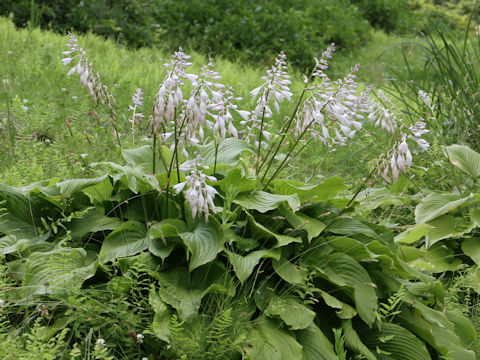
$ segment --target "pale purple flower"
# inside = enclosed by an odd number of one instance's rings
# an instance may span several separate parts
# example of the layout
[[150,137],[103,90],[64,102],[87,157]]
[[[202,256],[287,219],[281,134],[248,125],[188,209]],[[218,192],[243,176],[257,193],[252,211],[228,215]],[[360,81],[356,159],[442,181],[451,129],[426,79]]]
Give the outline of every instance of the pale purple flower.
[[203,213],[207,222],[210,212],[216,212],[213,200],[216,194],[218,194],[215,188],[207,184],[207,180],[211,182],[217,181],[216,177],[205,175],[203,170],[209,170],[208,166],[201,165],[202,158],[198,155],[197,155],[194,162],[181,169],[183,172],[188,173],[184,182],[174,185],[173,188],[177,194],[183,192],[186,200],[188,201],[192,213],[192,217],[195,218],[197,214]]

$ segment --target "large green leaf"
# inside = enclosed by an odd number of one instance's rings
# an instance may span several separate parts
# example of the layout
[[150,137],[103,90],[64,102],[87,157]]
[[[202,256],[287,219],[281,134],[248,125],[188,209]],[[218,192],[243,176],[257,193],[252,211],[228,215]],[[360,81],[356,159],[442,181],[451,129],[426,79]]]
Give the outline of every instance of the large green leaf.
[[260,240],[273,239],[277,241],[277,247],[282,247],[287,245],[291,243],[301,243],[302,239],[299,237],[293,237],[288,235],[284,235],[278,234],[272,231],[265,226],[256,221],[253,216],[247,213],[247,217],[250,228],[252,233],[252,237],[256,240]]
[[275,271],[282,279],[290,283],[295,284],[304,284],[307,276],[307,270],[291,263],[283,257],[279,258],[281,259],[271,261]]
[[152,324],[152,329],[155,335],[162,340],[166,342],[169,342],[170,332],[169,330],[171,321],[171,316],[174,314],[171,310],[164,302],[152,286],[149,293],[149,304],[152,308],[154,312],[154,318]]
[[186,232],[182,232],[178,234],[186,245],[191,255],[189,268],[192,270],[215,259],[218,253],[223,250],[224,237],[223,232],[217,227],[211,223],[205,223],[202,219],[196,223],[193,231]]
[[310,326],[304,329],[295,332],[297,341],[302,347],[303,355],[302,360],[338,360],[338,358],[333,350],[333,346],[328,339],[323,333],[315,324],[311,324]]
[[376,285],[372,281],[367,271],[356,261],[351,257],[345,254],[339,253],[335,253],[318,259],[312,265],[317,269],[322,277],[331,282],[341,287],[347,287],[353,290],[353,296],[358,314],[366,323],[371,325],[375,320],[375,315],[377,307],[377,303],[378,299],[375,290]]
[[[448,319],[446,315],[439,311],[430,308],[415,299],[410,299],[411,308],[403,307],[401,313],[397,318],[400,322],[402,326],[406,328],[431,345],[437,351],[442,355],[453,360],[474,360],[475,356],[474,352],[466,349],[463,345],[454,323]],[[469,334],[467,338],[471,338],[475,334]],[[463,331],[469,331],[467,328]]]
[[225,192],[230,191],[228,190],[233,190],[239,193],[242,192],[255,190],[257,186],[257,179],[253,177],[249,178],[242,175],[242,171],[238,168],[233,168],[228,172],[226,177],[221,180],[216,182],[215,185],[217,185]]
[[445,147],[450,161],[450,162],[474,178],[480,177],[480,154],[466,146],[458,145],[453,145]]
[[27,297],[36,294],[50,294],[61,293],[79,289],[84,281],[93,276],[96,272],[97,264],[88,260],[86,251],[81,248],[68,249],[66,248],[61,248],[46,252],[36,252],[30,255],[26,263],[26,267],[25,274],[22,285],[22,296]]
[[469,222],[462,217],[455,217],[447,214],[436,218],[428,222],[431,227],[430,231],[426,234],[426,247],[429,247],[441,240],[449,238],[457,238],[471,231],[473,227]]
[[366,346],[370,348],[372,352],[376,353],[377,360],[430,360],[431,358],[429,353],[424,343],[420,339],[404,328],[399,325],[390,323],[383,323],[380,329],[376,328],[362,334],[362,340]]
[[112,261],[116,258],[126,257],[134,255],[148,248],[148,242],[147,231],[144,224],[134,221],[127,221],[121,225],[106,237],[103,242],[99,255],[99,260],[104,263]]
[[272,317],[278,316],[289,328],[291,330],[297,330],[304,329],[313,324],[316,313],[304,305],[297,299],[291,296],[274,296],[271,300],[265,311],[265,315]]
[[240,255],[227,250],[225,251],[233,268],[236,275],[242,284],[247,278],[249,278],[255,267],[257,265],[261,258],[272,258],[277,260],[280,259],[281,253],[280,249],[274,249],[270,250],[262,250],[254,251],[245,256]]
[[42,218],[46,219],[51,218],[55,219],[60,213],[60,209],[43,197],[45,196],[37,191],[30,191],[28,187],[22,188],[15,188],[4,184],[0,184],[0,200],[5,202],[0,206],[0,233],[7,235],[14,235],[18,238],[33,239],[37,238],[42,235]]
[[[226,138],[222,143],[218,144],[217,164],[224,164],[231,165],[236,164],[243,152],[254,153],[255,149],[250,145],[244,141],[239,139],[233,138]],[[199,154],[203,159],[203,163],[206,164],[213,165],[215,162],[215,158],[216,146],[214,142],[212,142],[206,145],[199,145],[196,147]]]
[[424,236],[429,233],[430,229],[431,229],[431,225],[425,223],[421,224],[417,224],[414,226],[395,236],[395,243],[411,244],[419,240]]
[[154,224],[149,228],[148,233],[149,242],[148,247],[149,251],[156,256],[164,260],[170,255],[178,242],[174,238],[178,237],[179,232],[187,232],[187,226],[184,221],[177,219],[165,219],[160,222]]
[[302,230],[306,231],[308,240],[310,243],[312,239],[316,237],[324,230],[326,226],[321,221],[312,218],[304,214],[298,212],[294,213],[288,208],[283,204],[279,208],[281,214],[284,216],[295,231]]
[[290,333],[283,329],[273,320],[267,318],[267,317],[263,317],[255,323],[251,332],[249,333],[248,340],[251,346],[247,350],[246,359],[253,360],[285,360],[302,359],[302,347]]
[[465,197],[461,197],[461,195],[455,194],[436,194],[434,193],[429,195],[420,202],[417,206],[415,210],[415,218],[417,224],[425,223],[451,211],[459,207],[473,197],[473,193]]
[[113,217],[107,217],[97,208],[92,208],[86,209],[72,219],[71,224],[71,233],[72,239],[76,240],[80,240],[83,236],[89,233],[93,233],[98,231],[113,230],[122,224],[121,219]]
[[353,328],[351,320],[342,320],[342,328],[344,332],[346,346],[355,353],[359,355],[362,355],[365,359],[370,360],[377,360],[376,356],[369,349],[362,341],[356,330]]
[[289,195],[282,195],[274,194],[262,191],[256,191],[252,193],[243,193],[239,195],[235,198],[233,202],[241,206],[246,209],[251,210],[256,210],[263,213],[276,209],[284,202],[288,203],[289,207],[295,212],[300,208],[300,200],[297,194]]
[[182,319],[187,319],[196,314],[200,306],[202,298],[209,293],[218,293],[230,296],[234,296],[235,292],[233,281],[225,267],[217,262],[215,262],[197,269],[190,273],[186,268],[178,267],[155,275],[159,281],[159,288],[158,293],[161,299],[166,303],[175,308]]
[[73,179],[61,181],[56,184],[59,188],[60,192],[63,196],[68,197],[77,192],[100,183],[105,180],[108,176],[108,174],[102,176],[97,178],[85,179]]
[[461,246],[464,253],[468,256],[478,265],[480,265],[480,238],[473,237],[471,238],[464,239]]
[[400,205],[404,202],[397,196],[393,194],[386,188],[369,188],[360,192],[356,199],[360,203],[355,209],[356,212],[362,215],[368,213],[372,210],[384,205]]
[[355,219],[351,218],[343,218],[336,220],[334,224],[330,227],[329,231],[336,234],[346,235],[350,235],[361,234],[374,238],[378,237],[377,233],[369,227],[363,223]]
[[335,176],[325,180],[321,183],[314,185],[306,185],[301,182],[293,180],[284,180],[278,179],[273,181],[271,187],[274,194],[291,195],[297,194],[299,197],[302,203],[307,201],[312,202],[324,202],[335,198],[340,191],[347,189],[341,178]]
[[351,306],[338,300],[338,299],[324,291],[320,290],[319,292],[327,305],[332,308],[337,309],[336,311],[336,315],[341,319],[350,319],[357,315],[357,311]]

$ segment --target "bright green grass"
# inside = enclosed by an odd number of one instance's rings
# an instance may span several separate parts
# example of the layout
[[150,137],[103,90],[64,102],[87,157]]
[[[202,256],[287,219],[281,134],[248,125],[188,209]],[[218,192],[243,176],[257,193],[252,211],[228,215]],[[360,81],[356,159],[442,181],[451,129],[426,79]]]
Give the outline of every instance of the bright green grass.
[[[0,164],[0,180],[17,186],[55,176],[68,177],[91,175],[92,170],[88,164],[100,161],[120,161],[119,150],[113,136],[113,130],[108,121],[108,112],[101,106],[95,109],[86,91],[79,83],[78,75],[65,76],[69,69],[61,64],[61,52],[66,49],[67,37],[41,30],[16,29],[9,20],[0,17],[0,79],[8,79],[8,84],[0,83],[0,115],[1,123]],[[170,60],[170,55],[160,49],[145,48],[137,50],[130,50],[113,42],[92,35],[78,36],[80,45],[87,52],[87,56],[101,76],[103,83],[108,86],[116,98],[119,127],[123,135],[123,145],[128,148],[131,144],[127,109],[131,96],[137,87],[141,87],[145,95],[145,104],[142,110],[148,117],[157,90],[164,77],[163,64]],[[381,84],[390,77],[385,71],[385,63],[398,69],[404,66],[401,55],[406,45],[397,45],[402,39],[377,32],[367,45],[348,54],[335,54],[331,62],[332,77],[344,76],[354,64],[361,63],[359,81]],[[223,83],[233,86],[237,95],[245,98],[239,108],[253,109],[253,101],[248,92],[261,84],[265,69],[250,67],[216,58],[216,70],[223,76]],[[324,171],[319,173],[344,175],[351,181],[365,172],[365,162],[359,160],[358,154],[365,158],[365,148],[369,148],[373,156],[379,152],[372,151],[372,140],[357,139],[357,145],[345,147],[330,155],[323,163]],[[314,166],[325,154],[323,147],[316,147],[302,158],[302,164],[307,168]],[[198,73],[207,60],[199,54],[193,54],[191,72]],[[300,74],[292,72],[293,90],[298,95],[303,85]],[[294,103],[284,103],[278,119],[282,119],[293,112]],[[66,118],[72,126],[73,138],[65,124]],[[143,134],[149,133],[143,124]],[[9,136],[14,129],[14,137]]]

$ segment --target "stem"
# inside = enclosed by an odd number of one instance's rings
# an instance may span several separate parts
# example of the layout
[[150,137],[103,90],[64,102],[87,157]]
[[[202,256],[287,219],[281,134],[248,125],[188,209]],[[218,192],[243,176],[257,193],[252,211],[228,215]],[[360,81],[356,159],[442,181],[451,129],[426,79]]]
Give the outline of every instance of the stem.
[[109,120],[112,125],[114,129],[116,139],[119,145],[120,149],[122,149],[122,145],[118,131],[118,130],[116,126],[115,122],[111,116],[109,119]]
[[[270,159],[265,161],[263,164],[268,163],[267,169],[264,171],[266,175],[267,173],[273,163],[274,159],[282,145],[288,131],[297,113],[309,83],[310,83],[314,73],[316,67],[312,70],[308,79],[306,82],[299,99],[294,110],[292,115],[288,121],[286,126],[282,126],[280,133],[282,133],[282,137],[278,144],[278,145]],[[273,148],[270,148],[265,158],[267,160]],[[258,171],[261,171],[262,166],[259,167]],[[265,176],[261,179],[265,178]]]
[[258,175],[260,159],[261,149],[261,144],[263,132],[264,125],[265,115],[266,104],[268,100],[268,96],[270,91],[270,89],[268,89],[265,95],[265,103],[263,107],[261,120],[261,124],[259,134],[258,142],[257,159],[255,169],[256,167],[256,174]]
[[135,142],[135,118],[136,110],[136,106],[135,106],[133,111],[132,122],[132,130],[131,128],[132,136],[132,148],[136,147],[135,146],[134,144]]
[[216,138],[214,139],[215,147],[215,151],[214,166],[213,173],[216,173],[217,157],[218,153],[218,149],[219,145],[216,140]]
[[157,134],[155,131],[153,134],[153,148],[152,165],[152,169],[154,175],[156,172],[156,152],[157,138]]

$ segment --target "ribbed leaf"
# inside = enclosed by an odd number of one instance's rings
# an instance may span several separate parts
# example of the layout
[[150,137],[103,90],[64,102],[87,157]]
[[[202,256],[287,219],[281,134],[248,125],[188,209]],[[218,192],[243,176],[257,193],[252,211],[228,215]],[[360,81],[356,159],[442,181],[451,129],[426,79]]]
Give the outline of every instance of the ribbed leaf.
[[307,274],[307,270],[300,267],[291,263],[283,257],[279,258],[281,259],[271,261],[275,271],[282,279],[290,283],[295,284],[304,284]]
[[194,227],[193,231],[186,232],[182,232],[178,234],[186,245],[191,255],[189,268],[192,270],[215,259],[217,255],[223,248],[224,237],[223,232],[211,223],[206,223],[201,219]]
[[304,329],[313,324],[316,313],[301,303],[300,301],[293,297],[287,296],[274,296],[271,300],[265,311],[265,315],[272,317],[278,316],[289,328],[291,330],[297,330]]
[[62,195],[68,197],[75,193],[80,191],[91,186],[98,184],[105,180],[109,175],[105,175],[97,178],[85,179],[74,179],[61,181],[56,184],[59,188]]
[[424,198],[421,202],[415,209],[415,218],[417,224],[425,223],[451,211],[457,208],[472,198],[473,194],[466,197],[462,197],[456,194],[431,194]]
[[476,264],[480,266],[480,238],[472,237],[473,238],[468,238],[464,239],[461,246],[464,253],[472,259]]
[[429,353],[424,343],[412,333],[399,325],[390,323],[383,323],[380,329],[374,329],[366,333],[362,333],[362,339],[366,346],[370,348],[372,352],[376,352],[377,359],[382,360],[430,360],[431,358]]
[[144,224],[134,221],[127,221],[121,225],[106,237],[103,242],[99,256],[100,261],[104,263],[115,260],[115,258],[132,256],[147,249],[148,243],[147,231]]
[[463,218],[461,217],[456,217],[449,215],[443,215],[428,222],[431,228],[426,237],[426,247],[429,247],[441,240],[449,238],[455,238],[470,232],[474,227]]
[[72,239],[76,240],[80,240],[83,236],[89,233],[93,233],[98,231],[113,230],[122,224],[121,219],[113,217],[108,217],[103,214],[98,208],[87,208],[80,214],[76,217],[72,219],[71,224],[71,233]]
[[298,212],[294,213],[288,208],[282,204],[279,208],[280,213],[284,216],[295,231],[304,230],[307,234],[307,238],[309,242],[316,237],[325,229],[326,225],[320,221],[312,218],[304,214]]
[[284,202],[288,203],[289,207],[295,212],[300,208],[300,200],[297,194],[289,195],[282,195],[274,194],[262,191],[256,191],[252,193],[244,193],[239,195],[235,198],[233,202],[241,206],[246,209],[251,210],[256,210],[259,212],[264,213],[268,211],[276,209]]
[[456,166],[471,176],[477,178],[480,174],[480,154],[466,146],[457,145],[446,146],[446,150],[451,163]]
[[[243,152],[254,153],[255,149],[250,145],[244,141],[239,139],[233,138],[226,138],[222,143],[218,144],[217,164],[235,164],[238,160]],[[200,145],[196,147],[199,154],[203,159],[203,163],[206,164],[213,165],[215,162],[215,157],[216,147],[214,141],[206,145]]]
[[247,214],[248,223],[249,223],[253,239],[257,240],[276,239],[277,243],[276,247],[282,247],[287,245],[291,243],[301,243],[302,239],[299,237],[293,237],[291,236],[278,234],[270,230],[265,226],[256,221],[250,214]]
[[298,181],[290,180],[283,180],[279,179],[272,182],[272,190],[275,194],[290,195],[297,194],[302,202],[308,201],[313,202],[324,202],[332,199],[336,197],[339,191],[346,189],[346,186],[340,177],[332,177],[323,181],[322,183],[314,185],[306,185]]
[[240,255],[226,250],[227,255],[236,275],[240,281],[242,283],[249,278],[255,267],[257,265],[261,258],[272,258],[278,260],[281,255],[280,249],[274,249],[270,250],[262,250],[254,251],[245,256]]
[[362,356],[368,360],[377,360],[376,356],[374,355],[362,341],[357,332],[353,329],[351,320],[342,320],[342,328],[344,332],[345,337],[345,341],[347,348],[351,350],[355,353]]
[[411,244],[419,240],[424,236],[430,231],[431,227],[429,224],[416,224],[416,225],[409,229],[395,236],[395,243]]
[[323,333],[315,324],[311,324],[310,326],[304,329],[295,332],[296,338],[298,342],[302,347],[303,355],[302,360],[338,360],[338,358],[333,350],[333,346],[328,339]]
[[302,347],[290,333],[283,329],[274,321],[263,316],[259,321],[255,323],[251,332],[249,332],[248,341],[251,344],[245,357],[251,360],[285,360],[302,359]]
[[36,294],[50,294],[61,293],[79,289],[84,281],[91,277],[95,274],[97,268],[96,263],[88,260],[86,250],[79,248],[72,249],[62,248],[43,253],[37,252],[30,255],[27,261],[24,279],[22,285],[22,296],[27,297]]

